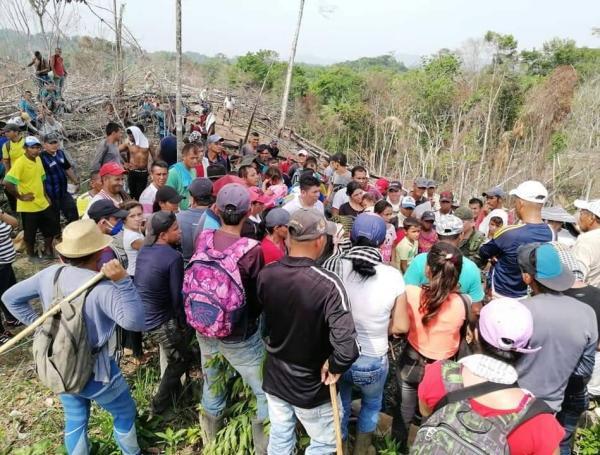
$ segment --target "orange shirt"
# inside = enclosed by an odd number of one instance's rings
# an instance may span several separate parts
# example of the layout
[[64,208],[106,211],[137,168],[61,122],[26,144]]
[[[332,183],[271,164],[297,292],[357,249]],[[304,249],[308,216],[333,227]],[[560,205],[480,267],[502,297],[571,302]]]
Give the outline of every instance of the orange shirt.
[[406,285],[406,291],[410,323],[408,335],[408,341],[413,348],[425,357],[434,360],[442,360],[451,358],[456,354],[460,341],[460,331],[466,317],[463,302],[458,294],[452,293],[441,306],[437,315],[425,327],[422,322],[423,313],[419,311],[422,288],[412,285]]

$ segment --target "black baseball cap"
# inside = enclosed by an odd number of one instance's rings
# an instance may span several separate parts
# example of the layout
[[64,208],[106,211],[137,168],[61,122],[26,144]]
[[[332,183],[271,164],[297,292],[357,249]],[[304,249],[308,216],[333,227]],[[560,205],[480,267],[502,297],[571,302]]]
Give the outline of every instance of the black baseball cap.
[[212,189],[213,185],[211,180],[207,178],[198,178],[194,179],[190,185],[189,184],[188,190],[194,199],[198,199],[212,195]]
[[220,164],[212,164],[207,167],[207,176],[210,180],[214,181],[226,175],[226,170],[224,166]]
[[426,211],[422,213],[421,220],[423,221],[435,221],[435,213],[432,211]]
[[149,232],[144,242],[145,245],[153,245],[157,240],[160,234],[167,231],[176,221],[176,216],[174,212],[160,210],[152,214],[150,221],[151,232]]
[[176,204],[180,202],[184,199],[173,187],[166,185],[157,191],[155,198],[156,202],[168,202]]
[[88,216],[92,219],[97,222],[104,218],[110,217],[112,216],[118,218],[124,219],[128,216],[129,212],[118,207],[114,205],[112,201],[107,199],[103,199],[95,202],[89,207],[88,212]]

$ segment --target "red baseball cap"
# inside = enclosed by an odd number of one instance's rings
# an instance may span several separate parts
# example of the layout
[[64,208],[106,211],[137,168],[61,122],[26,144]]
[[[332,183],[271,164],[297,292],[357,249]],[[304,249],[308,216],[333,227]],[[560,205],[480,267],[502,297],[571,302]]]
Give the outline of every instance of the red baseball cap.
[[214,196],[217,196],[220,190],[226,185],[231,183],[235,183],[245,185],[245,181],[239,177],[232,175],[226,175],[216,180],[213,184],[212,191]]
[[440,193],[440,197],[439,198],[440,202],[453,202],[453,193],[450,191],[444,191]]
[[379,178],[376,182],[375,185],[379,192],[382,193],[386,192],[388,190],[390,183],[387,179],[383,178]]
[[99,176],[102,177],[108,175],[118,176],[126,173],[126,170],[119,164],[115,162],[111,162],[103,164],[99,171]]

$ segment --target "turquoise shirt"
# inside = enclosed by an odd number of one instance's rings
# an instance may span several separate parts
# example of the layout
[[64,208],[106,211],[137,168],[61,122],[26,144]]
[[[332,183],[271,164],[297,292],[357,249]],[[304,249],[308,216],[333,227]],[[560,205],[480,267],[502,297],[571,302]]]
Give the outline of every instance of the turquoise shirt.
[[170,168],[167,180],[166,185],[170,186],[176,190],[183,198],[180,203],[180,210],[187,210],[189,206],[189,193],[188,188],[191,183],[196,177],[196,172],[195,168],[188,170],[182,162],[178,162]]
[[[463,256],[463,264],[459,280],[460,292],[469,295],[473,302],[479,302],[483,301],[484,295],[480,270],[474,262]],[[412,260],[404,275],[405,284],[419,286],[428,283],[425,273],[427,253],[421,253]]]

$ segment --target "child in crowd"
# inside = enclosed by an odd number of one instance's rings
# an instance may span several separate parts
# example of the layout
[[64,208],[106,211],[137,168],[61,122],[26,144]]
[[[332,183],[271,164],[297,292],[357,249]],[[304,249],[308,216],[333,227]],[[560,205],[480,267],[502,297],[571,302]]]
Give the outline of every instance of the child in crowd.
[[434,244],[438,241],[438,237],[435,229],[434,228],[435,217],[435,213],[431,211],[426,211],[422,214],[421,221],[421,227],[420,234],[418,238],[418,252],[423,253],[428,252]]
[[378,199],[373,193],[369,192],[365,192],[363,195],[362,204],[363,207],[365,212],[374,212],[374,208]]
[[123,242],[125,251],[127,255],[128,263],[127,272],[132,277],[135,275],[136,263],[138,252],[143,245],[144,240],[144,236],[142,232],[142,224],[144,220],[142,206],[138,201],[129,201],[121,205],[123,210],[127,210],[129,213],[125,221],[123,235]]
[[391,204],[384,200],[380,200],[374,205],[373,209],[374,213],[382,218],[386,224],[386,235],[383,243],[380,247],[383,260],[383,263],[389,264],[392,259],[393,246],[396,238],[396,231],[391,221],[393,213],[393,209]]
[[421,224],[415,217],[409,217],[404,220],[403,224],[405,236],[395,248],[393,258],[394,266],[404,274],[413,258],[417,255],[418,251],[419,240],[421,232]]
[[503,222],[502,218],[498,216],[494,216],[490,218],[487,238],[489,239],[493,238],[495,233],[500,229],[502,228],[504,223]]

